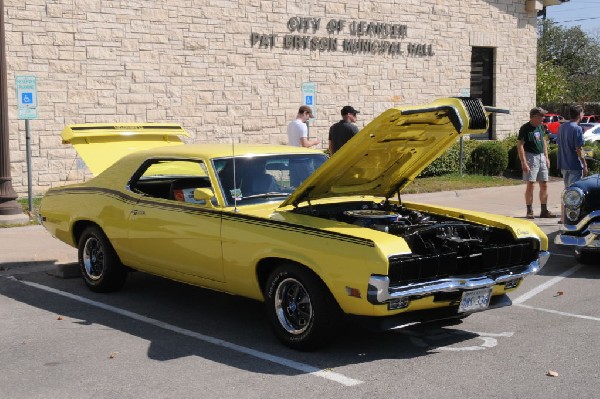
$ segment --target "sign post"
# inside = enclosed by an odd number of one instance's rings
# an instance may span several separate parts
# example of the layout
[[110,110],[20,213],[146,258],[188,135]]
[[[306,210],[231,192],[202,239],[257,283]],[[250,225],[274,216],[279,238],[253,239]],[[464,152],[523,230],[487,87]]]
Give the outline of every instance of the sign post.
[[[317,84],[313,82],[302,82],[302,100],[303,104],[311,107],[313,115],[313,119],[317,117],[317,112],[316,108],[317,104],[316,100]],[[309,137],[310,137],[310,128],[309,121],[305,124],[307,124],[307,128]]]
[[28,201],[29,211],[33,212],[32,193],[32,182],[31,159],[31,149],[29,125],[29,119],[38,119],[37,106],[37,81],[35,76],[16,76],[16,87],[18,107],[18,120],[25,119],[26,141],[27,177],[28,177]]

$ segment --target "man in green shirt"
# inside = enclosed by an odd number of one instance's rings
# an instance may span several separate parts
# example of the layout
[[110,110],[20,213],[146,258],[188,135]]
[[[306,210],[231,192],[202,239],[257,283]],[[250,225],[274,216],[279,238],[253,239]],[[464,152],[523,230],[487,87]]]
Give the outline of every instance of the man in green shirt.
[[540,189],[539,197],[541,205],[540,218],[552,218],[557,217],[547,209],[547,199],[548,195],[547,190],[548,172],[550,165],[545,137],[546,131],[545,127],[542,123],[543,118],[547,111],[539,107],[536,107],[530,110],[530,120],[521,127],[519,131],[517,148],[523,172],[523,178],[527,183],[525,194],[525,199],[527,210],[526,217],[530,219],[535,219],[532,207],[534,186],[536,181],[538,181]]

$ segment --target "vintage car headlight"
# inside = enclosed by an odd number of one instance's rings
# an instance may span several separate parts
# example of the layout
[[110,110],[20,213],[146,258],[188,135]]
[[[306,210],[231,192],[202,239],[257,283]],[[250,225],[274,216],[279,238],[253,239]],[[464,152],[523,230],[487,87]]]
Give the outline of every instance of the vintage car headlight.
[[580,207],[583,201],[584,197],[584,193],[580,188],[576,187],[570,187],[565,190],[563,194],[563,201],[564,205],[568,208],[576,208]]

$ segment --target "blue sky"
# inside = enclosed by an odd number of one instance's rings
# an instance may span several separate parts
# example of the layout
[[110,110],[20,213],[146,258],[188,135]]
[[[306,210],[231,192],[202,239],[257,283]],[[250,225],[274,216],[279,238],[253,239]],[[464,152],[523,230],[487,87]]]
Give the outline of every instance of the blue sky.
[[595,37],[596,35],[600,36],[600,0],[571,0],[558,6],[548,6],[546,14],[547,18],[553,20],[562,26],[569,27],[580,25],[583,31]]

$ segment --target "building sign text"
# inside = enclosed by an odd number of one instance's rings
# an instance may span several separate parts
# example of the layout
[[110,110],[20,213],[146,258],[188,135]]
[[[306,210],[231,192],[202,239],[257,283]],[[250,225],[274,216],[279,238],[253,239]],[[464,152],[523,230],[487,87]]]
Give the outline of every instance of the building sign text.
[[[324,29],[330,36],[319,36],[318,33],[322,26],[321,18],[303,17],[291,17],[287,23],[287,28],[292,33],[281,36],[274,34],[264,34],[253,32],[250,37],[251,47],[266,49],[272,49],[278,47],[289,50],[301,50],[334,52],[339,51],[355,54],[390,55],[406,55],[415,57],[434,56],[432,44],[405,42],[408,31],[407,25],[380,22],[360,21],[349,21],[342,19],[331,19],[324,24]],[[351,37],[341,38],[332,35],[347,33]]]

